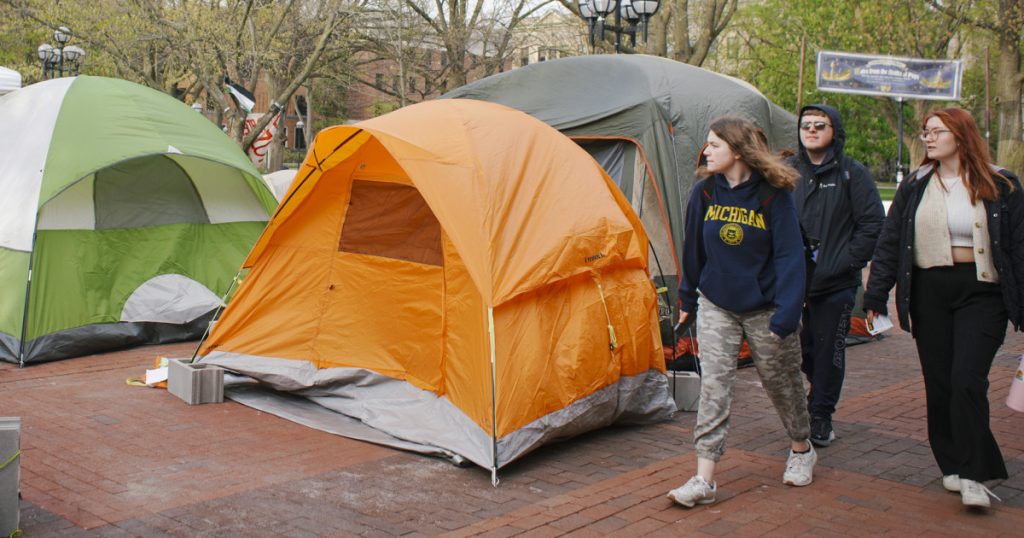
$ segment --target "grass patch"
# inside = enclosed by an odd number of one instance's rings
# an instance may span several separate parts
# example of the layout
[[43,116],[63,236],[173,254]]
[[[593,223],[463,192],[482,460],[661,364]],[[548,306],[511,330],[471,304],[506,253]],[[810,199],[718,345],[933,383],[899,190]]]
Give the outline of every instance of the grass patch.
[[892,201],[893,198],[897,189],[897,186],[885,186],[879,185],[878,190],[882,200],[885,201]]

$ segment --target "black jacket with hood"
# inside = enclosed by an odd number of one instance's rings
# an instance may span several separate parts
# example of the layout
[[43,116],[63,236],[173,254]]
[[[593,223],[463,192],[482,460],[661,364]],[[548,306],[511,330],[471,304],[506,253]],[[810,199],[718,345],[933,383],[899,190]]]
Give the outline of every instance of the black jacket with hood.
[[884,208],[871,174],[864,165],[843,153],[846,137],[838,111],[828,105],[817,104],[802,107],[800,117],[809,109],[820,110],[828,116],[833,129],[833,140],[824,160],[818,165],[811,163],[801,140],[798,153],[788,161],[800,172],[801,178],[793,194],[804,232],[808,239],[819,243],[816,264],[808,291],[808,296],[819,296],[859,285],[862,278],[861,271],[871,258],[885,218]]

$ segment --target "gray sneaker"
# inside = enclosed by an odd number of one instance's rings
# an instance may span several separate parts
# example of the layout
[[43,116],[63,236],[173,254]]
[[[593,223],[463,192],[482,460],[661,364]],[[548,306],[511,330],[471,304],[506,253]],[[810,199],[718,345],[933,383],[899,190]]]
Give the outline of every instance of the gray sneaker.
[[811,484],[813,480],[813,469],[818,457],[812,445],[808,444],[810,450],[805,453],[797,453],[791,450],[787,461],[786,468],[783,479],[784,484],[795,486],[805,486]]
[[990,505],[989,495],[999,501],[1002,500],[981,483],[973,480],[960,478],[960,490],[962,503],[966,506],[984,508],[988,508]]
[[961,492],[960,478],[956,473],[951,475],[944,475],[942,479],[942,484],[945,489],[950,492]]
[[810,441],[814,446],[821,447],[828,447],[836,438],[832,425],[831,419],[826,417],[812,416],[810,423],[811,429]]
[[714,481],[710,484],[701,476],[697,475],[688,480],[684,485],[668,492],[667,497],[680,505],[687,507],[692,507],[696,504],[709,504],[715,501],[717,489],[717,485]]

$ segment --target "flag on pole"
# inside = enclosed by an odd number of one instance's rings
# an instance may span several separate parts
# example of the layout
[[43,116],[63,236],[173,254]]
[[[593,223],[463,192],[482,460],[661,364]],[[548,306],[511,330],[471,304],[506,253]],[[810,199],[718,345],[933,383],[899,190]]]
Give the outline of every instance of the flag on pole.
[[255,104],[255,98],[252,93],[240,86],[231,82],[230,78],[225,77],[225,88],[229,94],[235,101],[237,105],[248,113],[251,112]]

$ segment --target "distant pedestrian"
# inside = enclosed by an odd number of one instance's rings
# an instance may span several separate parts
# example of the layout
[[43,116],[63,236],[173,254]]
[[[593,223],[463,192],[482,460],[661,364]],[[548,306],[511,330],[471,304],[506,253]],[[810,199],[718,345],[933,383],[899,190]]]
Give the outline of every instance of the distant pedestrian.
[[788,161],[801,172],[801,179],[793,194],[803,230],[810,242],[817,246],[816,261],[805,301],[801,339],[803,359],[802,368],[810,385],[807,402],[811,420],[811,442],[818,447],[828,447],[835,438],[831,417],[836,410],[845,376],[845,340],[850,328],[850,319],[856,299],[856,292],[862,281],[862,270],[872,255],[885,218],[884,208],[871,174],[863,164],[844,154],[846,135],[839,112],[828,105],[816,104],[801,109],[799,125],[800,151]]
[[672,500],[686,507],[714,502],[718,488],[713,478],[715,467],[725,450],[736,371],[736,359],[744,339],[748,341],[755,367],[792,443],[782,482],[800,487],[812,483],[816,454],[808,441],[809,423],[800,370],[799,326],[805,286],[805,255],[796,211],[791,193],[799,175],[779,157],[771,154],[763,134],[748,120],[724,116],[712,122],[702,157],[707,161],[697,172],[703,179],[693,187],[686,214],[682,286],[679,291],[682,323],[695,314],[702,372],[700,402],[694,432],[698,473],[682,486],[667,493]]
[[958,108],[948,108],[926,115],[921,136],[926,145],[926,155],[918,169],[899,185],[871,264],[868,286],[863,298],[869,325],[879,313],[885,313],[890,289],[896,284],[896,306],[901,327],[914,335],[925,384],[929,441],[947,490],[960,492],[964,506],[989,507],[991,491],[981,482],[1008,477],[1003,458],[989,425],[988,376],[995,354],[1004,340],[1008,318],[1019,331],[1024,317],[1024,198],[1017,176],[992,164],[987,146],[970,114]]

